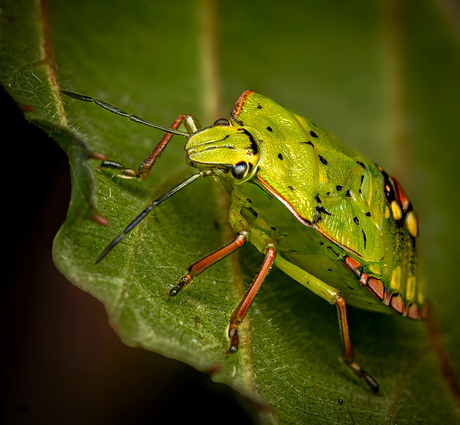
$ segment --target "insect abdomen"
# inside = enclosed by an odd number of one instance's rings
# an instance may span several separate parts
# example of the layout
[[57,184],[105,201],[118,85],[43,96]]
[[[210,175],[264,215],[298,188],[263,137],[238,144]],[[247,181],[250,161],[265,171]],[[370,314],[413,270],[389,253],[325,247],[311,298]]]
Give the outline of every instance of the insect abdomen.
[[380,174],[385,202],[384,213],[384,219],[382,226],[383,239],[386,246],[384,258],[380,265],[364,264],[348,255],[343,258],[343,263],[351,272],[355,274],[360,284],[368,290],[374,297],[397,313],[415,319],[424,318],[426,314],[425,299],[425,288],[422,281],[418,275],[418,258],[416,246],[416,241],[418,234],[418,219],[407,196],[399,182],[387,174],[382,168],[378,167]]

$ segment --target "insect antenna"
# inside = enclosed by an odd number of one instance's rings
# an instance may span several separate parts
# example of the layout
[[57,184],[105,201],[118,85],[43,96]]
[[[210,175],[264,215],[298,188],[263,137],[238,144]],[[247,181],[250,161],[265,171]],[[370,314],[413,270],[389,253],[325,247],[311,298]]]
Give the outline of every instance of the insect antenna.
[[212,173],[208,172],[201,172],[193,175],[160,197],[155,200],[148,206],[126,227],[121,234],[116,237],[101,253],[94,264],[98,264],[133,228],[139,224],[141,220],[145,218],[152,209],[157,206],[170,197],[194,181],[201,177],[212,175]]
[[89,96],[65,90],[59,91],[64,95],[74,99],[86,102],[93,103],[102,108],[108,111],[126,118],[136,123],[138,123],[161,130],[167,133],[183,136],[188,138],[190,134],[170,127],[164,126],[142,118],[135,115],[130,114],[117,107],[98,99],[93,98]]

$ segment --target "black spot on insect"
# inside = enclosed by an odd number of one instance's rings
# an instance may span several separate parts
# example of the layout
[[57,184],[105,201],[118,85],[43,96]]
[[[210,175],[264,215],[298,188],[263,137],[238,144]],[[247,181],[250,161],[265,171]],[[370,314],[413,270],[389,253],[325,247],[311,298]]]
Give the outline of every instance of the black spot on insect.
[[251,152],[255,155],[258,153],[259,149],[258,145],[253,137],[246,129],[242,128],[243,129],[240,129],[242,133],[246,135],[249,139]]
[[258,109],[262,109],[262,106],[259,102],[257,106]]
[[278,155],[278,158],[281,160],[283,160],[283,156],[280,152]]
[[362,186],[364,178],[364,175],[361,175],[361,179],[360,184]]
[[347,288],[351,290],[354,290],[355,288],[347,285]]
[[359,219],[356,217],[354,217],[353,220],[357,226],[358,224],[359,226]]
[[315,138],[317,138],[318,137],[316,133],[315,132],[311,130],[310,133],[311,136]]
[[269,126],[266,128],[269,132],[273,132],[272,128]]
[[331,216],[332,214],[326,210],[323,206],[317,206],[316,209],[318,215],[318,219],[322,218],[321,217],[322,212],[323,213],[327,215]]
[[325,193],[329,196],[331,195],[331,192],[329,192]]
[[342,191],[343,190],[343,186],[339,185],[337,185],[336,188],[337,191]]
[[359,161],[356,162],[363,168],[365,168],[365,167],[364,163],[363,163]]
[[371,214],[370,212],[366,212],[365,214],[368,218],[369,216],[370,218]]
[[327,250],[328,249],[334,253],[338,259],[343,260],[343,258],[344,257],[340,256],[340,254],[336,252],[332,246],[327,246]]
[[275,227],[271,227],[271,230],[276,231],[276,228]]
[[320,241],[322,242],[319,242],[319,244],[320,246],[324,245],[324,242]]
[[366,249],[367,243],[367,238],[365,233],[363,229],[362,232],[364,244],[364,249]]
[[349,189],[348,191],[347,189],[345,197],[346,196],[347,197],[351,197],[351,193]]
[[325,158],[320,155],[318,155],[321,162],[325,165],[329,164],[328,163],[328,162]]
[[315,201],[319,204],[321,204],[321,200],[318,194],[316,195],[315,196]]
[[309,145],[313,147],[314,147],[314,144],[310,141],[303,141],[305,142],[300,142],[300,143]]
[[387,201],[390,205],[392,201],[395,200],[395,194],[393,186],[389,176],[388,175],[384,170],[379,167],[379,170],[382,174],[384,182],[384,188],[385,196],[387,200]]
[[329,268],[327,270],[330,272],[334,271],[333,270]]
[[294,189],[292,185],[288,185],[288,188],[292,191],[294,191]]

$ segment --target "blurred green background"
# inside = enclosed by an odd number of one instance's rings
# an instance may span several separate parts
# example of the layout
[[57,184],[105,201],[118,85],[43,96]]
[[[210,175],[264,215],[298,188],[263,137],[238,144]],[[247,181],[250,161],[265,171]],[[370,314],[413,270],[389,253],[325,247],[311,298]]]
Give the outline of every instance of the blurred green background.
[[[457,192],[460,122],[460,12],[456,1],[323,1],[248,2],[178,1],[167,2],[72,1],[29,2],[0,0],[1,59],[0,80],[3,87],[1,120],[3,129],[7,221],[5,225],[7,236],[5,294],[2,311],[6,332],[7,362],[3,363],[7,379],[3,413],[9,423],[151,422],[163,413],[179,419],[201,418],[204,424],[216,420],[211,408],[232,413],[219,416],[219,423],[251,421],[230,390],[182,363],[123,345],[109,326],[102,304],[64,279],[51,263],[51,241],[64,220],[71,191],[66,156],[46,134],[23,121],[20,107],[28,119],[43,119],[50,127],[60,122],[58,105],[47,87],[47,77],[39,49],[43,18],[38,7],[47,8],[59,86],[96,96],[148,118],[168,125],[180,113],[194,113],[204,125],[229,112],[243,89],[259,91],[339,136],[346,145],[362,152],[401,180],[421,218],[420,248],[438,332],[399,322],[397,318],[352,312],[352,336],[360,361],[379,363],[378,350],[367,347],[378,341],[388,348],[387,392],[375,400],[351,379],[343,404],[329,394],[340,394],[341,388],[325,388],[323,398],[317,394],[322,381],[311,383],[294,368],[287,370],[293,389],[272,388],[261,369],[261,391],[280,403],[279,422],[326,423],[330,421],[380,423],[452,423],[459,420],[458,370],[460,365],[459,288],[454,254],[459,233]],[[92,150],[101,151],[136,167],[159,137],[149,129],[128,127],[128,123],[102,111],[66,103],[71,126],[82,134]],[[331,335],[312,334],[307,344],[316,344],[304,361],[312,363],[314,377],[324,353],[320,338],[335,340],[331,350],[339,349],[334,313],[305,294],[310,310],[298,323],[314,328],[317,319]],[[253,321],[268,317],[283,325],[283,311],[276,311],[277,302],[289,303],[289,296],[298,293],[288,281],[285,296],[278,299],[283,277],[275,272],[271,286],[258,296]],[[159,168],[154,185],[161,187],[184,168],[181,142],[167,151],[164,168]],[[251,276],[253,263],[261,259],[248,249],[242,261],[243,275]],[[336,357],[328,358],[324,367],[336,374],[344,373]],[[295,328],[286,328],[284,339],[300,335]],[[284,351],[268,346],[266,355],[275,357]],[[263,342],[263,328],[251,335]],[[140,148],[127,151],[127,144]],[[144,194],[149,188],[133,190]]]

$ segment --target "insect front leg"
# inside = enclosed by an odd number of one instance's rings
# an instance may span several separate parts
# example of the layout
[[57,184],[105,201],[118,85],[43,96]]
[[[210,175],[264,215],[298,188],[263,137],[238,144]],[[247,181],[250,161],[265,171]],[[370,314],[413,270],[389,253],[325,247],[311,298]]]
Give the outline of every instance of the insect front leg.
[[[104,101],[85,95],[65,90],[61,90],[61,94],[76,100],[84,102],[93,103],[105,110],[128,119],[133,122],[141,124],[167,132],[160,142],[156,147],[142,163],[139,167],[137,171],[131,168],[126,168],[123,164],[109,160],[102,161],[100,168],[110,169],[116,172],[120,177],[129,178],[143,178],[147,177],[155,162],[171,139],[174,134],[183,136],[188,138],[193,133],[200,129],[200,124],[193,115],[183,114],[179,115],[171,126],[167,127],[128,113],[121,109]],[[185,125],[187,132],[179,131],[178,128],[182,123]]]
[[[142,163],[139,167],[137,171],[126,167],[120,163],[112,161],[102,161],[100,168],[115,170],[120,177],[129,178],[139,178],[143,179],[147,177],[153,167],[156,160],[160,155],[170,141],[173,135],[172,133],[166,133],[155,148]],[[185,125],[188,133],[195,133],[200,127],[198,122],[194,116],[185,114],[179,115],[171,126],[172,129],[176,130],[183,122]],[[136,122],[140,122],[138,118]]]

